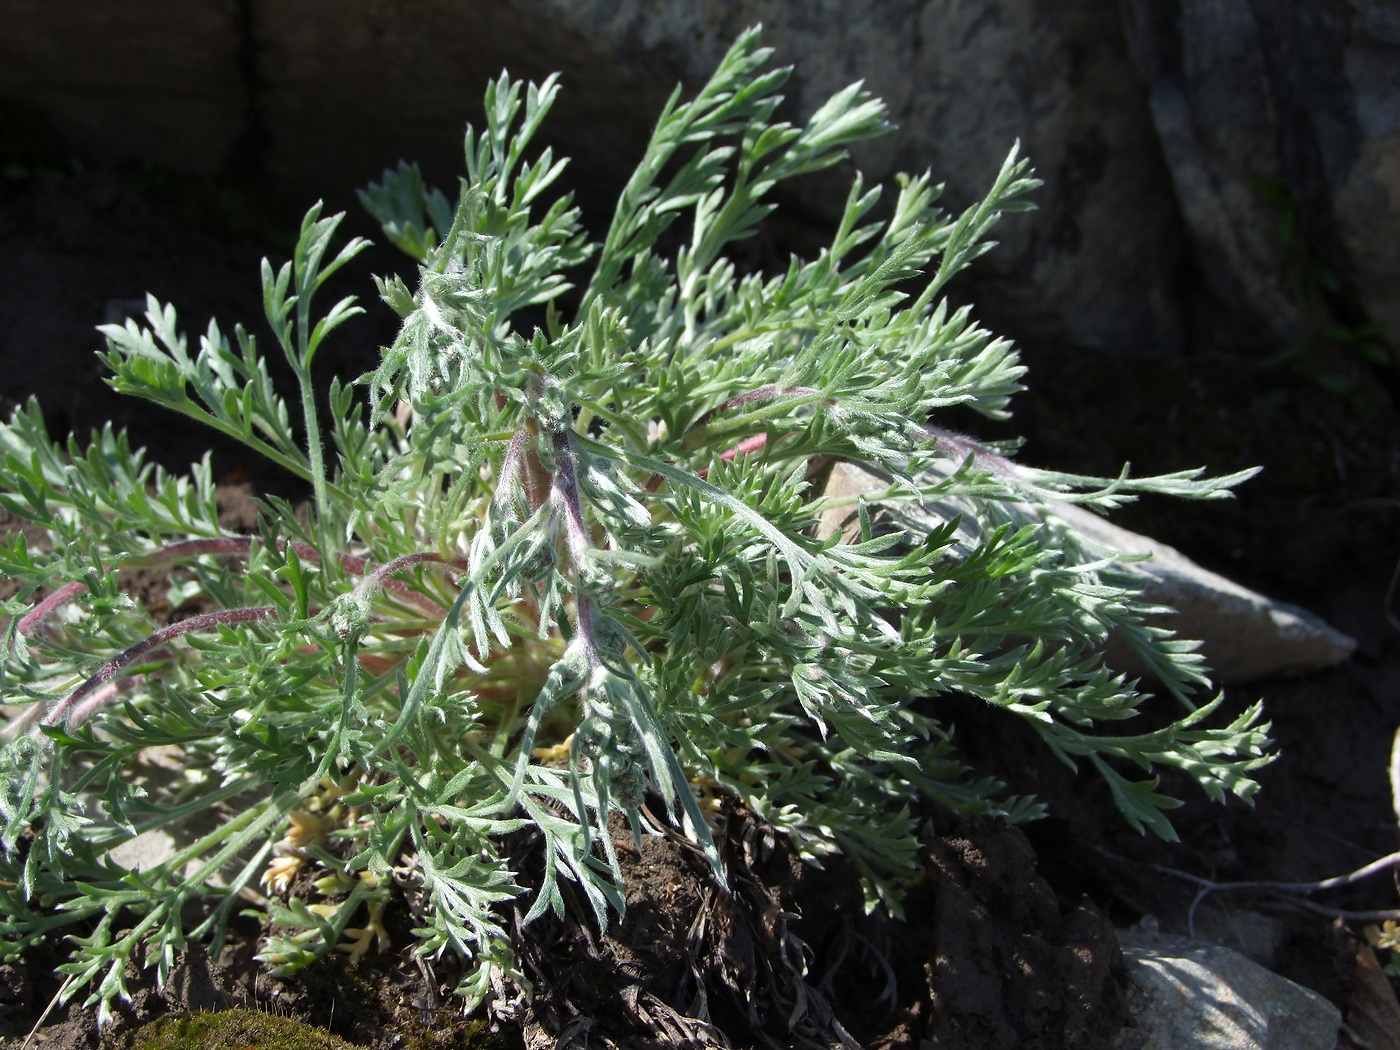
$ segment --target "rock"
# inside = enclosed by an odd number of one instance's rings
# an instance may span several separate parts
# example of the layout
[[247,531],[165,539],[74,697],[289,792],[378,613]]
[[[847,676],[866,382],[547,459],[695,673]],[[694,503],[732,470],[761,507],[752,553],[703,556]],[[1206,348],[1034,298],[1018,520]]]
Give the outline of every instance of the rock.
[[676,77],[672,72],[656,78],[625,67],[586,36],[506,4],[464,3],[457,0],[421,0],[408,9],[392,0],[358,0],[349,7],[338,0],[312,0],[293,4],[252,2],[251,47],[257,61],[257,110],[264,141],[261,164],[284,196],[298,198],[299,207],[321,196],[356,209],[352,193],[402,158],[420,162],[429,182],[444,187],[455,199],[456,181],[463,174],[462,139],[465,123],[483,124],[483,89],[506,68],[514,78],[538,81],[560,71],[565,86],[537,142],[574,159],[561,185],[578,190],[581,202],[599,218],[610,214],[618,190],[632,171]]
[[1201,276],[1215,302],[1221,304],[1232,342],[1246,342],[1262,332],[1281,346],[1301,325],[1301,304],[1291,297],[1286,277],[1287,259],[1270,206],[1254,180],[1278,181],[1281,173],[1270,136],[1279,120],[1249,0],[1228,0],[1220,4],[1178,4],[1171,25],[1161,13],[1162,5],[1142,0],[1128,0],[1123,4],[1137,58],[1151,87],[1150,105],[1164,156],[1171,173],[1184,219],[1199,257],[1210,261]]
[[1363,306],[1372,319],[1383,325],[1392,350],[1400,346],[1400,305],[1394,293],[1400,278],[1400,245],[1393,233],[1400,221],[1400,84],[1394,74],[1400,59],[1400,9],[1379,0],[1351,0],[1351,28],[1342,49],[1341,73],[1353,101],[1351,109],[1354,153],[1331,156],[1324,152],[1340,240],[1346,251],[1345,263]]
[[155,828],[139,834],[111,849],[108,854],[112,861],[124,869],[139,872],[153,870],[174,856],[180,845],[165,828]]
[[[1393,346],[1400,333],[1400,306],[1392,292],[1400,276],[1400,247],[1391,233],[1400,221],[1400,84],[1393,75],[1400,58],[1400,18],[1394,5],[1376,0],[1215,0],[1120,0],[1126,38],[1149,87],[1151,111],[1216,325],[1215,341],[1249,346],[1321,338],[1335,307],[1326,297],[1352,298],[1352,324],[1364,315],[1386,326]],[[1339,291],[1328,291],[1329,275],[1342,282]]]
[[[432,181],[450,186],[460,172],[461,123],[481,120],[481,88],[503,67],[536,81],[560,69],[566,88],[541,137],[576,159],[568,178],[590,214],[606,215],[675,81],[702,81],[739,30],[760,21],[779,62],[796,64],[786,116],[801,121],[831,92],[859,78],[888,102],[899,133],[857,150],[856,161],[872,181],[931,167],[954,210],[979,198],[1013,141],[1019,140],[1046,185],[1034,197],[1040,213],[1001,226],[1001,248],[978,262],[960,290],[992,329],[1030,345],[1051,341],[1125,354],[1222,347],[1272,354],[1299,340],[1325,343],[1338,323],[1355,333],[1374,319],[1400,340],[1400,241],[1391,235],[1400,218],[1400,16],[1387,0],[1009,0],[845,3],[841,0],[641,3],[636,0],[419,0],[409,8],[384,0],[279,4],[268,0],[66,5],[0,0],[0,95],[39,111],[75,153],[215,172],[231,162],[264,175],[297,215],[316,196],[351,205],[351,192],[401,157],[421,160]],[[809,218],[830,220],[845,197],[844,174],[826,173],[793,189]]]
[[[1180,637],[1202,640],[1205,658],[1219,681],[1229,683],[1316,669],[1345,660],[1355,648],[1355,642],[1302,608],[1271,600],[1201,567],[1171,547],[1119,527],[1086,510],[1057,500],[1034,506],[1024,505],[1015,513],[1018,519],[1067,527],[1092,546],[1124,554],[1151,556],[1147,560],[1122,563],[1121,568],[1142,577],[1144,600],[1176,609],[1175,615],[1152,618],[1152,622],[1172,628]],[[979,540],[972,517],[959,502],[898,505],[897,511],[885,508],[904,528],[924,530],[962,515],[958,542],[966,551]],[[831,498],[850,497],[886,489],[889,481],[843,461],[833,466],[824,494]],[[848,505],[827,510],[818,529],[825,537],[850,528],[854,510]],[[1140,675],[1144,670],[1125,645],[1110,645],[1105,661],[1115,669]]]
[[157,0],[128,0],[122,3],[53,4],[38,0],[5,0],[0,5],[0,98],[19,99],[41,112],[70,150],[85,156],[147,163],[207,174],[217,172],[228,160],[247,118],[249,87],[240,59],[239,4],[231,0],[192,0],[172,6]]
[[1229,948],[1162,934],[1120,931],[1118,935],[1128,984],[1127,1005],[1132,1021],[1111,1044],[1118,1050],[1334,1050],[1341,1025],[1340,1011],[1320,994],[1274,974]]
[[[1355,650],[1355,642],[1304,609],[1266,597],[1198,565],[1173,548],[1120,527],[1080,507],[1062,503],[1047,504],[1046,511],[1098,545],[1124,554],[1149,554],[1149,560],[1124,564],[1124,568],[1144,578],[1143,594],[1146,600],[1175,609],[1177,615],[1154,620],[1187,638],[1200,639],[1208,663],[1218,681],[1232,683],[1316,669],[1344,661]],[[1109,651],[1109,665],[1137,672],[1126,652]]]
[[[509,6],[536,14],[540,24],[578,35],[619,63],[661,81],[702,82],[741,29],[759,22],[778,62],[797,66],[788,87],[788,119],[802,120],[832,93],[859,79],[888,103],[898,132],[855,150],[856,163],[871,180],[889,181],[895,172],[932,170],[936,180],[946,180],[946,206],[960,210],[983,195],[1012,143],[1019,140],[1045,186],[1034,195],[1038,215],[998,226],[999,248],[981,260],[965,294],[978,304],[979,317],[999,332],[1020,340],[1055,339],[1119,353],[1152,346],[1178,352],[1185,337],[1175,283],[1182,243],[1169,177],[1159,155],[1143,82],[1130,60],[1113,5],[1093,0],[986,0],[973,4],[944,0],[913,6],[898,0],[859,4],[830,0],[796,4],[783,0],[707,1],[682,4],[617,3],[612,0],[507,0]],[[791,190],[811,214],[833,221],[845,197],[842,175],[804,180]],[[599,95],[599,113],[611,105]],[[575,82],[569,90],[593,90]]]
[[[211,807],[175,823],[148,829],[113,847],[108,855],[121,868],[136,872],[146,872],[166,863],[181,850],[214,831],[220,826],[222,818],[216,807]],[[159,784],[170,791],[172,783],[183,780],[186,760],[184,753],[178,745],[168,744],[145,748],[132,774],[150,792]],[[192,877],[202,867],[203,858],[194,858],[185,864],[186,877]],[[208,885],[215,886],[226,884],[220,872],[214,872],[207,879]]]
[[1212,904],[1208,898],[1194,912],[1193,933],[1198,939],[1232,949],[1266,969],[1274,969],[1283,954],[1289,936],[1287,923],[1281,918],[1239,906],[1237,901],[1228,905]]

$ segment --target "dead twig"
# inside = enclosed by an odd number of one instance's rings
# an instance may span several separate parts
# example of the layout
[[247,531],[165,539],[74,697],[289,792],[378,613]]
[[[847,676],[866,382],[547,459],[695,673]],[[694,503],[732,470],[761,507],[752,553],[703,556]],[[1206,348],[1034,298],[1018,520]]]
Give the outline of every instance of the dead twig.
[[[1199,889],[1188,910],[1187,919],[1188,935],[1194,938],[1194,919],[1198,906],[1212,893],[1253,890],[1302,899],[1314,893],[1350,886],[1371,877],[1400,867],[1400,851],[1390,853],[1348,873],[1310,882],[1289,882],[1274,880],[1219,881],[1155,863],[1137,861],[1101,850],[1113,859],[1145,867],[1157,872],[1192,883]],[[1334,918],[1359,921],[1400,920],[1400,909],[1384,909],[1372,911],[1349,911],[1303,899],[1289,901],[1295,906]]]

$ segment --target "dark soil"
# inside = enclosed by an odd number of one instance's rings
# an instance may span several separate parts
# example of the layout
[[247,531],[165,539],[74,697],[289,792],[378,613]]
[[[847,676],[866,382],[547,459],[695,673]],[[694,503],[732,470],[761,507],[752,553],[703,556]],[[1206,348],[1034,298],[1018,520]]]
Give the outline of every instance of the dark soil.
[[[1237,709],[1262,696],[1282,757],[1264,772],[1257,806],[1211,806],[1193,797],[1176,816],[1181,842],[1167,844],[1131,833],[1094,781],[1075,778],[994,713],[972,707],[958,715],[959,739],[976,763],[1045,798],[1054,816],[1022,831],[951,827],[929,848],[904,921],[864,913],[855,874],[842,864],[806,868],[743,811],[726,813],[719,833],[734,885],[723,892],[689,847],[654,835],[628,859],[629,913],[612,931],[541,919],[516,946],[534,996],[516,1022],[499,1025],[493,1045],[544,1047],[573,1034],[628,1047],[758,1045],[903,1047],[1102,1047],[1123,1022],[1115,928],[1152,918],[1162,929],[1217,938],[1346,1007],[1353,990],[1352,954],[1334,949],[1333,918],[1278,895],[1223,891],[1198,900],[1196,885],[1164,869],[1220,880],[1312,880],[1348,871],[1399,846],[1386,773],[1400,690],[1400,636],[1388,620],[1389,589],[1400,551],[1400,436],[1391,389],[1363,365],[1341,359],[1350,392],[1331,393],[1301,371],[1242,354],[1157,361],[1081,356],[1041,346],[1023,348],[1032,372],[1015,421],[1028,463],[1110,474],[1128,459],[1140,473],[1203,464],[1221,472],[1259,463],[1267,469],[1229,504],[1141,503],[1118,518],[1243,583],[1310,608],[1359,640],[1358,654],[1343,666],[1297,678],[1230,687],[1226,701]],[[133,174],[99,170],[0,183],[0,408],[38,394],[55,433],[83,432],[112,419],[171,469],[181,469],[210,445],[174,420],[109,394],[99,383],[97,324],[137,312],[145,290],[177,303],[187,330],[259,318],[258,257],[279,247],[209,214],[176,206]],[[163,991],[133,974],[134,997],[114,1029],[99,1035],[91,1013],[75,1003],[49,1013],[40,1036],[54,1049],[123,1045],[138,1024],[174,1011],[253,1007],[309,1022],[361,1046],[488,1046],[483,1025],[464,1021],[451,1003],[452,962],[388,953],[353,969],[336,959],[292,981],[269,979],[252,959],[259,930],[238,928],[231,947],[215,961],[193,946]],[[35,956],[0,968],[0,1048],[18,1047],[58,988],[55,957]],[[234,447],[214,443],[214,466],[231,500],[247,484],[296,496],[295,489]],[[391,331],[365,324],[343,339],[323,367],[349,380],[367,369]],[[1321,906],[1359,911],[1396,907],[1396,886],[1384,877],[1312,899]],[[373,298],[366,274],[399,264],[375,255],[342,276],[343,290]],[[528,882],[539,852],[527,836],[515,842],[517,867]]]

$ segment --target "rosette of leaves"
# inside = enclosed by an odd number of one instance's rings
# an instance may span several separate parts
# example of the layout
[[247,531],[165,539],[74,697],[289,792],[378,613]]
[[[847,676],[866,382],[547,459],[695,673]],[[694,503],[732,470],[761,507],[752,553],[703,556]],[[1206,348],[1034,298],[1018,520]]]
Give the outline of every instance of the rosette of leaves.
[[[1054,756],[1104,776],[1131,824],[1170,836],[1155,770],[1180,769],[1213,798],[1249,794],[1266,745],[1255,708],[1223,726],[1190,697],[1207,679],[1192,646],[1141,624],[1147,609],[1111,561],[1012,513],[1053,496],[1105,509],[1141,490],[1214,499],[1246,475],[1095,479],[1032,471],[929,423],[950,405],[1002,418],[1022,370],[1012,349],[941,298],[946,282],[988,247],[987,231],[1036,185],[1013,150],[981,203],[948,215],[928,174],[902,178],[891,204],[856,177],[828,248],[773,272],[743,273],[726,251],[761,226],[778,183],[838,164],[850,144],[887,132],[884,106],[854,84],[797,127],[774,118],[785,77],[748,32],[691,101],[672,95],[601,243],[591,243],[560,181],[566,162],[529,147],[559,88],[501,79],[487,89],[485,129],[466,132],[466,171],[454,204],[404,164],[362,195],[388,239],[418,261],[416,287],[394,276],[378,285],[403,327],[364,386],[313,387],[311,361],[329,333],[361,311],[351,298],[320,312],[315,293],[366,242],[337,238],[339,218],[308,212],[292,260],[261,271],[267,322],[298,383],[290,405],[273,385],[260,342],[241,327],[186,338],[172,309],[151,299],[144,319],[105,327],[110,384],[240,440],[309,486],[305,508],[266,498],[256,535],[231,536],[219,525],[209,459],[179,478],[151,466],[109,427],[84,444],[52,442],[33,403],[0,428],[0,506],[32,526],[0,546],[0,570],[19,590],[3,607],[4,792],[0,802],[0,933],[8,954],[65,933],[73,944],[66,991],[108,1006],[132,961],[166,972],[190,938],[222,943],[230,914],[249,905],[272,924],[262,958],[284,973],[344,943],[362,950],[391,891],[412,916],[418,953],[458,952],[469,1003],[505,993],[514,968],[503,905],[524,894],[504,859],[503,836],[535,834],[544,871],[523,920],[565,910],[564,881],[604,925],[624,907],[610,816],[621,815],[637,835],[667,824],[696,843],[725,878],[706,814],[735,798],[813,861],[840,851],[864,873],[870,904],[897,909],[903,880],[916,871],[930,801],[957,813],[1029,820],[1039,807],[958,761],[937,698],[967,693],[1032,726]],[[979,527],[878,530],[865,504],[851,505],[855,535],[822,535],[822,469],[844,458],[892,478],[881,504],[963,505]],[[1133,643],[1185,707],[1179,719],[1138,735],[1119,731],[1145,697],[1100,658],[1110,632]],[[178,618],[161,621],[128,593],[128,569],[164,571]],[[125,843],[164,830],[176,843],[159,862],[134,869],[120,860]],[[301,864],[339,904],[281,899]]]

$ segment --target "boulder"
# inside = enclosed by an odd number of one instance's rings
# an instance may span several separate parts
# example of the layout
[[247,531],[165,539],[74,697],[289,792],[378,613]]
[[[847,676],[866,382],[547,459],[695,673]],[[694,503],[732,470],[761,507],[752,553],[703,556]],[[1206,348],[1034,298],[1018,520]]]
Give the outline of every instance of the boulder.
[[[786,116],[801,121],[830,93],[859,78],[888,101],[899,133],[857,150],[856,162],[873,181],[928,168],[946,182],[945,201],[956,210],[978,198],[1017,139],[1043,180],[1036,217],[1003,224],[1001,249],[980,260],[957,294],[975,301],[985,324],[1032,347],[1047,341],[1124,354],[1227,348],[1270,354],[1301,342],[1328,342],[1338,324],[1355,334],[1372,321],[1399,332],[1400,175],[1400,14],[1385,0],[961,0],[786,3],[782,0],[656,4],[611,0],[310,0],[295,4],[196,0],[173,7],[142,0],[120,5],[0,0],[0,98],[37,110],[79,156],[147,161],[203,172],[260,172],[297,215],[315,197],[352,205],[352,191],[401,157],[421,160],[434,182],[450,184],[459,173],[462,122],[481,119],[481,87],[503,67],[534,80],[562,70],[567,87],[543,136],[577,161],[569,178],[591,213],[606,208],[639,155],[661,103],[678,80],[697,85],[741,29],[760,21],[779,62],[796,64]],[[793,190],[809,219],[830,220],[844,198],[843,174],[826,173]]]
[[1151,113],[1212,314],[1215,340],[1249,347],[1321,339],[1338,318],[1355,326],[1367,319],[1383,325],[1394,347],[1400,335],[1400,306],[1392,292],[1400,278],[1400,246],[1392,233],[1400,222],[1400,82],[1393,74],[1400,62],[1400,12],[1381,0],[1120,0],[1125,36],[1149,90]]
[[[1176,610],[1174,614],[1150,618],[1151,622],[1173,629],[1180,637],[1200,640],[1205,658],[1218,682],[1232,683],[1317,669],[1345,660],[1355,650],[1355,642],[1304,609],[1270,599],[1199,566],[1173,548],[1120,527],[1081,507],[1052,500],[1006,510],[1022,522],[1069,529],[1092,549],[1148,558],[1120,563],[1120,568],[1141,578],[1143,600]],[[925,531],[960,516],[958,546],[968,551],[979,539],[969,506],[951,500],[939,503],[889,505],[882,509],[902,528]],[[849,463],[840,461],[832,466],[824,494],[834,499],[862,496],[887,489],[890,481]],[[851,531],[855,511],[850,504],[829,509],[822,517],[819,533],[828,536]],[[1110,644],[1105,661],[1116,670],[1137,674],[1145,671],[1126,645]]]
[[[1170,546],[1122,528],[1085,509],[1065,503],[1049,503],[1044,508],[1047,515],[1057,518],[1098,546],[1127,555],[1148,555],[1147,560],[1127,563],[1122,567],[1142,577],[1144,599],[1174,609],[1175,615],[1155,620],[1184,637],[1202,640],[1204,654],[1217,680],[1227,684],[1323,668],[1344,661],[1356,649],[1356,642],[1303,608],[1266,597],[1200,566]],[[1125,653],[1110,651],[1109,664],[1138,672]]]
[[456,180],[463,174],[462,134],[466,123],[484,124],[482,97],[487,84],[507,70],[514,78],[539,81],[559,71],[565,86],[537,142],[573,159],[562,185],[577,191],[590,216],[607,217],[676,79],[672,72],[654,78],[622,64],[588,36],[506,4],[441,0],[350,0],[302,0],[293,4],[254,1],[250,5],[250,50],[256,57],[257,108],[263,172],[300,208],[320,197],[359,211],[352,193],[402,158],[420,163],[429,182],[455,195]]
[[42,0],[3,0],[0,4],[0,100],[18,101],[43,115],[67,146],[84,157],[143,162],[206,174],[217,172],[228,162],[245,125],[251,90],[240,57],[239,4],[231,0],[190,0],[174,5],[155,0],[126,0],[122,3],[53,3]]
[[[623,65],[668,86],[673,79],[701,83],[742,28],[761,22],[777,62],[797,66],[788,90],[788,119],[803,120],[829,95],[858,79],[887,102],[898,132],[855,150],[856,163],[871,180],[889,181],[895,172],[931,170],[946,185],[944,201],[959,210],[981,198],[1010,147],[1018,140],[1045,184],[1034,196],[1039,215],[999,226],[1000,247],[981,260],[966,292],[978,305],[978,316],[999,332],[1023,341],[1051,339],[1114,352],[1182,349],[1185,332],[1177,278],[1182,246],[1171,183],[1158,151],[1143,81],[1130,60],[1114,6],[1094,0],[942,0],[916,5],[899,0],[857,4],[828,0],[794,4],[781,0],[671,4],[616,3],[609,0],[506,0],[511,7],[532,12],[542,24],[579,35]],[[846,195],[836,176],[808,180],[793,190],[809,214],[833,221]],[[568,90],[593,90],[574,81]]]
[[1126,1003],[1131,1020],[1113,1041],[1114,1050],[1334,1050],[1341,1026],[1341,1011],[1321,995],[1277,975],[1229,948],[1158,933],[1118,931],[1128,989]]

